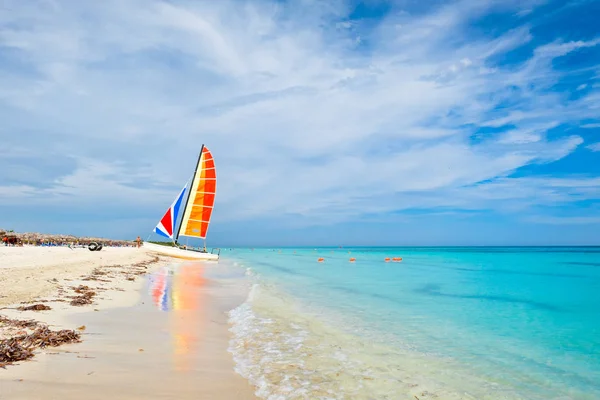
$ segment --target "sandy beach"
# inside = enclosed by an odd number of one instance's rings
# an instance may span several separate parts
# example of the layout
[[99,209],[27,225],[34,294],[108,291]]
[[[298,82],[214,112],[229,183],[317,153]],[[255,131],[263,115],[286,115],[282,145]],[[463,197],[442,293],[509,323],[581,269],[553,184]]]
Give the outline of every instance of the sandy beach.
[[[26,247],[0,247],[0,316],[14,320],[36,320],[55,331],[63,329],[79,333],[81,341],[56,347],[35,348],[33,358],[11,364],[0,370],[0,399],[103,399],[108,396],[117,399],[199,399],[254,399],[254,388],[243,378],[235,373],[233,360],[227,349],[230,336],[226,312],[244,300],[244,288],[224,283],[213,284],[209,278],[211,269],[225,268],[218,264],[186,263],[156,255],[137,248],[106,248],[97,253],[78,248]],[[10,327],[0,321],[0,340],[31,332],[27,329]],[[169,290],[173,305],[169,310],[164,307],[166,287],[159,288],[167,279],[174,280]],[[39,304],[51,308],[43,311],[23,311],[22,307]]]
[[83,248],[71,249],[67,247],[36,247],[32,246],[16,247],[10,247],[0,246],[0,307],[17,303],[31,301],[46,296],[57,294],[58,289],[70,280],[76,280],[90,273],[97,267],[115,265],[127,265],[152,260],[153,256],[139,249],[130,247],[120,248],[106,248],[99,252],[92,252]]

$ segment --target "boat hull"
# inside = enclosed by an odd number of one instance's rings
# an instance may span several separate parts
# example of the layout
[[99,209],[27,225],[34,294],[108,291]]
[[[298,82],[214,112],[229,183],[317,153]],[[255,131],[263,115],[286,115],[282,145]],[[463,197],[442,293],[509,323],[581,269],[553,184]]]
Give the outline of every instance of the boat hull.
[[219,257],[217,254],[205,253],[195,251],[191,250],[185,250],[173,247],[144,242],[141,246],[145,249],[157,253],[168,256],[188,260],[199,260],[214,261],[218,261]]

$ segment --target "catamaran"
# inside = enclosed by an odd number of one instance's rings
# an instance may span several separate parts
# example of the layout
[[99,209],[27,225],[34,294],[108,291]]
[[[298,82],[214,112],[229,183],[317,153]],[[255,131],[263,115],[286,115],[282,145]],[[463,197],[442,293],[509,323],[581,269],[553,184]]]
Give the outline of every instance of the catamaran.
[[[208,148],[202,145],[194,173],[191,179],[185,185],[156,226],[153,231],[158,234],[171,240],[173,246],[156,244],[145,241],[142,246],[151,251],[178,258],[198,260],[219,260],[219,254],[213,254],[214,249],[209,253],[206,249],[206,237],[214,205],[216,192],[216,171],[213,157]],[[178,244],[179,236],[198,238],[205,240],[202,250]],[[177,230],[175,229],[180,210],[183,210],[182,218]],[[186,200],[182,207],[184,196]],[[187,191],[188,183],[190,187]]]

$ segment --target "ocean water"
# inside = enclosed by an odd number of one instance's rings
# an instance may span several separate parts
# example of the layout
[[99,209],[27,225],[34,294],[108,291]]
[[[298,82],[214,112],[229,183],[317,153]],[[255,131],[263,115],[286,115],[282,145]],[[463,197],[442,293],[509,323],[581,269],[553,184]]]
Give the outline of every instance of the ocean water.
[[[238,372],[257,386],[259,397],[270,399],[600,399],[600,248],[402,248],[234,249],[222,252],[222,257],[245,270],[252,289],[246,302],[229,313],[232,336],[230,347]],[[385,257],[402,257],[402,262],[384,262]]]

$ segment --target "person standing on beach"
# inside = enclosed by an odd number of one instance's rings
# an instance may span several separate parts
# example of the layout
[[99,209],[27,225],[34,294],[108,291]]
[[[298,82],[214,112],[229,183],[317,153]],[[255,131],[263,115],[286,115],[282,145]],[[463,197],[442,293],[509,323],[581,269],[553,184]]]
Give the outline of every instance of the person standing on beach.
[[139,249],[141,246],[141,238],[138,236],[136,240],[137,246]]

